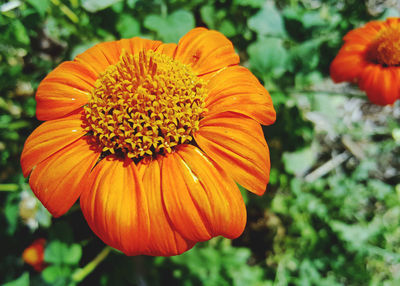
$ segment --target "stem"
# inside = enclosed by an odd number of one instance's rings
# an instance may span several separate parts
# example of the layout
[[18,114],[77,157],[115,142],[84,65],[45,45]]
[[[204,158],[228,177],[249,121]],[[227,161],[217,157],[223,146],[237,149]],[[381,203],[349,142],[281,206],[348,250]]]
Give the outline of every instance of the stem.
[[19,188],[20,187],[16,184],[0,184],[0,191],[11,192],[17,191]]
[[94,259],[85,266],[82,268],[78,269],[74,272],[72,276],[72,280],[75,282],[80,282],[85,278],[107,257],[110,252],[112,248],[110,246],[106,246]]

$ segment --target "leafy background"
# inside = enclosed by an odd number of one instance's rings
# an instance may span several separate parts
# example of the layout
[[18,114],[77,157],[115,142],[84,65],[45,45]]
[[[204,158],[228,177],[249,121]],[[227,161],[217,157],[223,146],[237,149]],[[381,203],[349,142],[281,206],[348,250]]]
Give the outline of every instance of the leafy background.
[[[237,0],[125,0],[13,0],[0,2],[0,208],[0,284],[9,285],[301,285],[400,285],[400,188],[398,171],[400,166],[400,105],[381,107],[370,104],[363,93],[354,86],[347,84],[334,85],[329,77],[329,65],[339,49],[346,32],[371,20],[399,16],[399,1]],[[137,36],[174,42],[196,25],[218,30],[230,38],[241,58],[241,64],[251,69],[271,93],[277,113],[277,123],[263,129],[270,147],[272,165],[270,182],[266,195],[259,197],[243,191],[248,211],[247,227],[242,236],[232,241],[219,238],[200,244],[183,255],[169,258],[153,257],[126,257],[114,251],[87,277],[79,279],[79,271],[103,249],[103,243],[92,234],[76,205],[67,215],[54,220],[35,198],[21,173],[19,158],[25,139],[40,122],[35,119],[34,93],[41,79],[62,61],[70,59],[99,42]],[[21,252],[36,239],[46,237],[45,260],[49,266],[39,274],[21,260]]]

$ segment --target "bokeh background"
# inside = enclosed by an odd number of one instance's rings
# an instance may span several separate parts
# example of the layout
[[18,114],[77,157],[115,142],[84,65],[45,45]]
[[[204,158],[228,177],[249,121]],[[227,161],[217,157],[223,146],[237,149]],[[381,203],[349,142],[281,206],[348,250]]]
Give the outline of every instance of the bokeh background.
[[[400,285],[400,124],[400,104],[384,107],[372,105],[357,87],[349,84],[334,85],[329,77],[329,65],[339,49],[346,32],[369,21],[400,15],[400,1],[319,0],[191,0],[2,0],[0,7],[0,283],[8,286],[43,285],[319,285]],[[21,172],[19,159],[25,139],[40,123],[35,117],[35,89],[46,74],[64,60],[68,60],[99,42],[137,36],[176,43],[181,36],[197,25],[220,31],[232,41],[241,59],[241,64],[249,68],[271,93],[277,113],[276,123],[263,129],[271,151],[271,177],[266,195],[259,197],[242,190],[248,212],[247,226],[242,236],[232,241],[220,237],[201,244],[183,255],[169,258],[155,257],[126,257],[115,250],[87,276],[79,280],[76,274],[102,250],[104,245],[89,229],[77,205],[61,218],[54,220],[33,195]],[[45,255],[46,269],[39,273],[22,260],[22,252],[37,238],[46,238]]]

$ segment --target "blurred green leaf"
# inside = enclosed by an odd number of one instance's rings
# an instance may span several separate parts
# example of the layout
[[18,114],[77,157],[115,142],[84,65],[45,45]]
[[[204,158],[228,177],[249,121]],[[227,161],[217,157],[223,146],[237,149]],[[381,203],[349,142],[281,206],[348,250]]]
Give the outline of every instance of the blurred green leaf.
[[231,21],[227,20],[223,20],[219,28],[219,31],[225,35],[227,37],[232,37],[236,35],[237,34],[236,29],[234,25]]
[[258,8],[262,6],[265,2],[265,0],[235,0],[233,1],[234,5],[243,6],[249,6],[253,8]]
[[67,279],[71,273],[71,269],[69,267],[56,265],[51,265],[47,267],[42,271],[42,276],[44,280],[48,283],[51,283],[51,285],[67,285],[66,283]]
[[50,6],[50,1],[48,0],[27,0],[28,3],[32,5],[35,9],[41,16],[42,17],[45,15],[46,11]]
[[81,0],[81,4],[83,8],[89,12],[94,13],[98,11],[106,9],[108,7],[112,6],[112,5],[121,1],[123,0]]
[[306,148],[289,153],[290,152],[284,152],[283,156],[283,160],[286,172],[298,176],[302,175],[313,166],[317,158],[317,153],[314,147],[308,147]]
[[283,46],[283,42],[281,39],[273,38],[262,38],[257,41],[248,47],[248,51],[250,58],[249,60],[251,68],[263,75],[275,77],[275,78],[281,76],[285,72],[287,68],[286,63],[287,63],[288,55],[286,50]]
[[117,24],[116,23],[116,28],[122,38],[129,38],[140,35],[140,25],[138,21],[134,18],[131,16],[127,14],[122,14],[119,18]]
[[81,258],[82,252],[81,246],[78,244],[73,244],[69,246],[66,244],[59,241],[51,241],[46,247],[44,256],[44,260],[49,263],[57,265],[62,265],[66,264],[73,265],[77,264]]
[[4,211],[4,213],[8,223],[7,234],[12,235],[15,233],[17,227],[19,215],[19,204],[20,200],[19,193],[13,193],[8,195],[6,201]]
[[177,43],[179,39],[195,26],[195,20],[192,13],[184,10],[177,10],[165,18],[161,16],[157,15],[150,15],[145,18],[143,25],[148,29],[156,32],[159,38],[165,42],[172,42]]
[[29,286],[30,284],[30,277],[28,272],[24,272],[20,277],[13,281],[3,284],[3,286]]
[[282,18],[280,12],[276,8],[273,1],[268,1],[259,12],[258,12],[248,20],[248,24],[249,28],[255,31],[260,36],[285,36],[285,30]]
[[11,30],[13,34],[13,38],[17,41],[17,43],[24,45],[29,45],[30,41],[27,31],[25,27],[22,23],[22,22],[16,19],[11,23],[12,28],[11,26],[10,32]]
[[216,14],[215,7],[212,5],[205,5],[200,8],[200,14],[202,19],[207,25],[210,29],[215,29],[216,27]]

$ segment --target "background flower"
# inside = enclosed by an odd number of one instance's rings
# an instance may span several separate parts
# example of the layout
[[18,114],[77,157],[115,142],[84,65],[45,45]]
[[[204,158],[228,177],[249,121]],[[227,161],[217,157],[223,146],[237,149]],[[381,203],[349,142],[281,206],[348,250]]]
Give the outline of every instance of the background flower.
[[42,238],[36,240],[29,246],[23,251],[22,256],[24,262],[32,266],[35,270],[39,272],[44,271],[42,270],[46,268],[46,264],[44,261],[44,249],[46,242],[46,240]]
[[364,26],[350,31],[343,39],[345,43],[332,63],[330,69],[332,79],[336,82],[341,82],[346,81],[358,83],[360,89],[366,91],[368,97],[373,103],[381,105],[393,104],[400,96],[400,88],[398,83],[400,72],[400,18],[389,18],[385,21],[371,21]]

